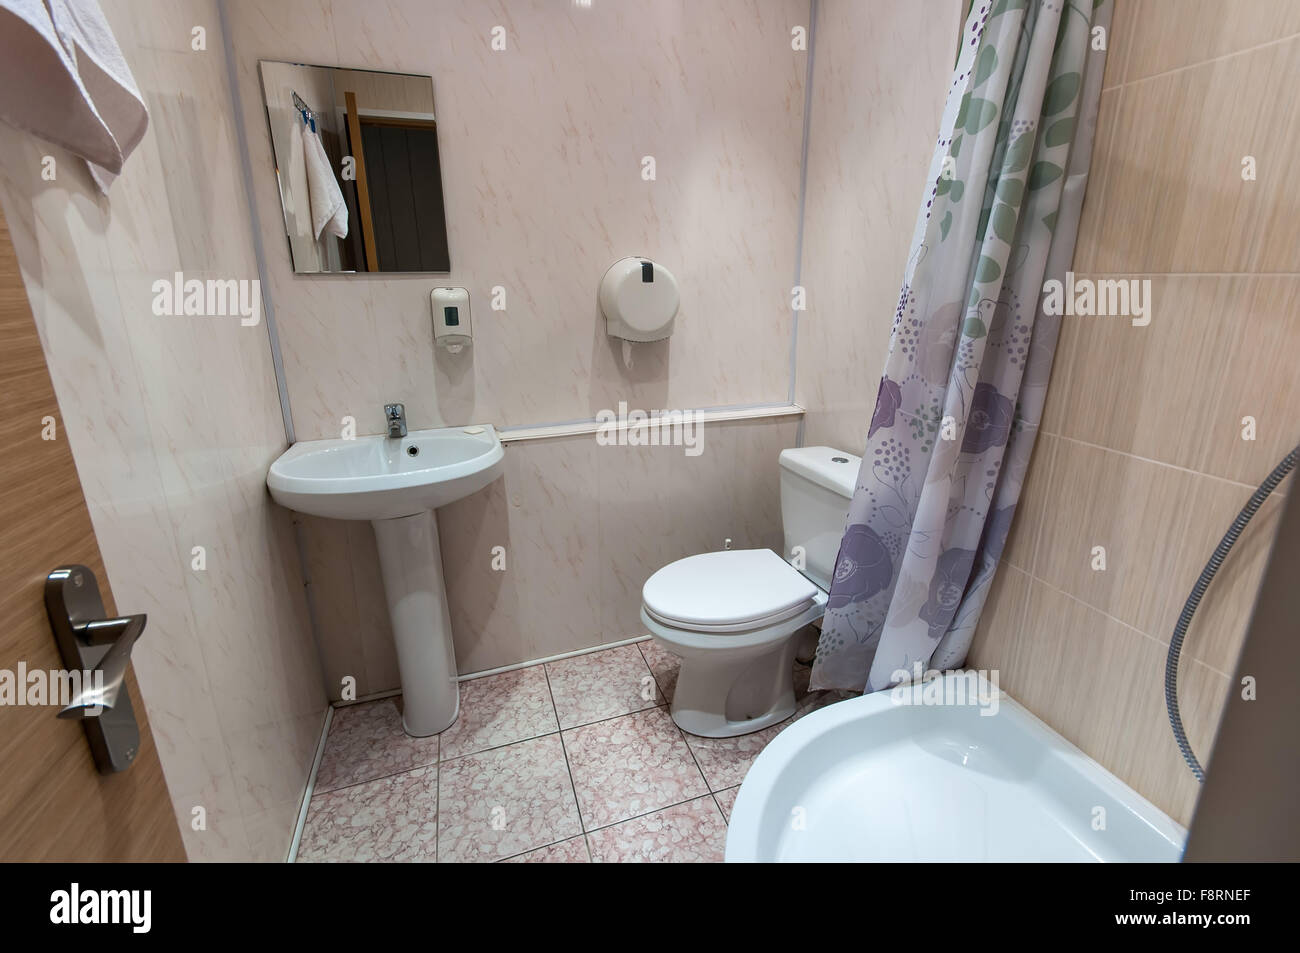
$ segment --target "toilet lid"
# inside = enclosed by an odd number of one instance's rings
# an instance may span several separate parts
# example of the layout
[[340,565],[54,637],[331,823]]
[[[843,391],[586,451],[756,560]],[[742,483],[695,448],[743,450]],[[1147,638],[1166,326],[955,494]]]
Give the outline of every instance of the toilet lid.
[[770,549],[713,552],[687,557],[669,564],[652,575],[643,586],[643,603],[650,613],[670,624],[684,627],[732,625],[761,620],[771,625],[807,608],[818,591],[816,586]]

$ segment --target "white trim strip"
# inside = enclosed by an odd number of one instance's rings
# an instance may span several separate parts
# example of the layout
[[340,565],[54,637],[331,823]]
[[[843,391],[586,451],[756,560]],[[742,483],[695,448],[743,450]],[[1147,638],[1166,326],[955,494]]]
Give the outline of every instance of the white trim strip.
[[318,770],[323,757],[335,707],[331,706],[327,707],[318,745],[310,771],[286,860],[290,864],[295,863],[316,781]]
[[[812,116],[816,35],[816,25],[818,17],[818,0],[810,0],[809,9],[808,44],[806,59],[805,90],[801,145],[801,156],[798,213],[795,252],[794,286],[799,288],[803,284],[802,271],[806,210],[808,159]],[[791,404],[795,404],[797,387],[797,361],[799,322],[799,311],[792,307],[790,342],[788,399]],[[803,447],[803,426],[801,420],[797,445]]]
[[[525,441],[577,435],[595,434],[608,425],[602,424],[592,418],[544,425],[497,428],[499,438],[503,444]],[[701,423],[713,423],[742,420],[802,416],[805,409],[795,404],[764,405],[706,408],[693,411],[697,416],[696,420]],[[627,420],[619,420],[614,424],[615,432],[626,430],[630,425]],[[654,425],[654,421],[638,421],[631,425],[643,427]]]

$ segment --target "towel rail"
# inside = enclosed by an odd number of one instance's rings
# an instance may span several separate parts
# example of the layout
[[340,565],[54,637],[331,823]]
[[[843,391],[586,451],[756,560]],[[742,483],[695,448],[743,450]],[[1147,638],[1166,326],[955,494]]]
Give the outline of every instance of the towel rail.
[[291,90],[292,101],[295,107],[300,113],[305,123],[310,126],[313,132],[316,131],[316,114],[300,96],[295,91]]

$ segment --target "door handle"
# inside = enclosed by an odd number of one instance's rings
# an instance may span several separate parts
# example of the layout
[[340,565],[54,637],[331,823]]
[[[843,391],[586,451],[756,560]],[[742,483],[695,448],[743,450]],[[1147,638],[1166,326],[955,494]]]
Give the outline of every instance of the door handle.
[[59,713],[58,717],[67,719],[100,717],[104,711],[116,707],[123,695],[126,674],[132,647],[143,631],[147,618],[143,613],[115,619],[97,620],[73,626],[74,633],[82,638],[87,645],[110,645],[91,673],[90,684],[83,683],[81,690]]
[[148,618],[143,613],[107,619],[95,574],[85,565],[60,566],[47,576],[44,595],[47,611],[66,671],[60,718],[81,720],[97,764],[103,774],[127,769],[139,750],[140,737],[125,680],[132,648],[143,632]]

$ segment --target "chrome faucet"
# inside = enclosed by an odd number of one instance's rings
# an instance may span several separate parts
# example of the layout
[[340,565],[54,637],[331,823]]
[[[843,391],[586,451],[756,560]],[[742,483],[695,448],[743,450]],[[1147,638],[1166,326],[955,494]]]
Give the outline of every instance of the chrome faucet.
[[401,438],[407,435],[408,431],[403,404],[399,403],[385,405],[384,410],[387,423],[388,438]]

